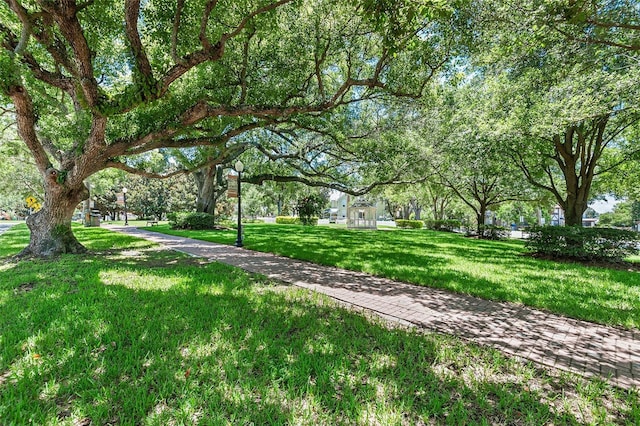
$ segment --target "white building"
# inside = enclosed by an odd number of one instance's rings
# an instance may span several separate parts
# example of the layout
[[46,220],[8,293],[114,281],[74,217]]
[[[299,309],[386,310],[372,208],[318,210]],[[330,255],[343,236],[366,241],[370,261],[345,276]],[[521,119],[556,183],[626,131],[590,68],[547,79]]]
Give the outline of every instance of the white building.
[[332,191],[330,198],[330,220],[332,215],[335,215],[336,219],[346,221],[348,217],[348,205],[357,202],[365,202],[370,201],[374,204],[376,209],[375,218],[378,220],[384,220],[389,216],[385,209],[385,202],[378,200],[371,200],[367,197],[357,197],[337,191]]

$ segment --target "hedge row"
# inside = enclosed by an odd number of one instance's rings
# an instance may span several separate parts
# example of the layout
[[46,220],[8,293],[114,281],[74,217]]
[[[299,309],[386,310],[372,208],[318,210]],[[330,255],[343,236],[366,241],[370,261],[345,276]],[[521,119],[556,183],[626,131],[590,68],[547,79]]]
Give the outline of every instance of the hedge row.
[[177,213],[168,213],[169,224],[172,229],[200,230],[213,229],[214,225],[214,216],[210,214],[199,212],[177,212]]
[[607,228],[559,227],[545,226],[547,227],[535,227],[530,230],[529,238],[526,243],[525,247],[535,253],[556,258],[564,258],[584,260],[596,260],[619,261],[628,256],[638,253],[639,234],[631,231]]
[[414,220],[396,219],[395,222],[397,227],[400,228],[404,228],[421,229],[423,226],[423,222],[419,220]]
[[461,221],[453,219],[445,220],[431,220],[429,219],[424,221],[425,225],[428,229],[439,231],[452,231],[457,228],[461,228]]
[[[298,217],[284,216],[277,216],[276,219],[276,224],[292,224],[299,225],[303,224],[301,221],[302,220]],[[310,218],[309,223],[304,224],[308,225],[314,226],[318,224],[318,217],[314,217]]]

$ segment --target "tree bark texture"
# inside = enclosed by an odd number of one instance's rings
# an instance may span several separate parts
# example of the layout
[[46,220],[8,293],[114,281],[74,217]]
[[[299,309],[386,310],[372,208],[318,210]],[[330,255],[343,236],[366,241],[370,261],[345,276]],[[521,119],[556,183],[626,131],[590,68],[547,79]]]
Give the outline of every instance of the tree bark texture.
[[210,214],[214,214],[216,193],[215,188],[215,168],[212,173],[211,167],[208,167],[193,173],[196,182],[197,188],[196,211]]
[[216,204],[218,199],[226,191],[221,180],[221,172],[217,174],[217,166],[214,164],[205,167],[193,173],[197,188],[196,211],[215,215]]
[[[26,221],[31,232],[29,245],[17,256],[37,256],[48,257],[68,253],[82,253],[86,251],[85,247],[76,239],[71,228],[71,223],[74,212],[78,204],[89,197],[89,190],[83,185],[77,188],[70,189],[53,183],[48,183],[45,201],[41,210],[29,216]],[[55,177],[54,171],[50,171],[50,180]]]
[[479,204],[479,208],[476,212],[477,226],[477,231],[478,235],[482,236],[485,224],[487,210],[488,206],[481,202]]

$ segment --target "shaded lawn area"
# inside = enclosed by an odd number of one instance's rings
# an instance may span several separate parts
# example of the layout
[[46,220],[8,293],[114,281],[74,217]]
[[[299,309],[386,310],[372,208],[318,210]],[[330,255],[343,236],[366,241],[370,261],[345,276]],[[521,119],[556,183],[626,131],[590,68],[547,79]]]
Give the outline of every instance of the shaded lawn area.
[[[522,241],[487,241],[467,238],[458,234],[420,230],[358,231],[321,226],[311,227],[265,224],[250,224],[245,227],[245,248],[274,253],[285,256],[372,274],[416,284],[440,288],[493,300],[507,301],[547,310],[575,318],[628,328],[640,328],[640,272],[617,270],[536,259],[525,255]],[[165,225],[144,229],[232,245],[236,237],[235,231],[176,231]]]
[[470,424],[525,424],[640,423],[640,409],[637,392],[617,390],[598,380],[586,380],[568,373],[550,373],[486,348],[481,348],[450,337],[391,327],[382,321],[338,306],[323,296],[275,283],[237,269],[158,249],[148,242],[100,229],[75,228],[79,239],[93,251],[83,256],[62,256],[53,260],[10,261],[7,256],[17,252],[27,241],[26,227],[20,225],[0,237],[1,256],[0,271],[0,424],[250,424],[418,424],[427,423]]

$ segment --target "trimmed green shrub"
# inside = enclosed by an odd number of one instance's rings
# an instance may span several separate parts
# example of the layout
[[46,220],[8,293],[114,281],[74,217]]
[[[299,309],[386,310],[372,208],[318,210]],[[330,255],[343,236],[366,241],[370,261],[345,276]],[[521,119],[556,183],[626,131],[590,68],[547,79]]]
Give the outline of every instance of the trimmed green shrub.
[[277,216],[276,219],[276,224],[292,224],[299,225],[303,224],[308,225],[312,225],[314,226],[318,224],[318,217],[314,217],[308,218],[308,223],[303,223],[299,217],[283,216]]
[[284,216],[277,216],[276,219],[276,224],[301,224],[301,223],[298,217]]
[[396,219],[395,222],[397,227],[400,228],[404,228],[419,229],[423,228],[423,222],[419,220]]
[[481,225],[480,230],[479,237],[483,239],[492,240],[500,240],[508,238],[510,235],[510,230],[506,228],[498,226],[492,225]]
[[178,212],[168,214],[169,224],[172,229],[200,230],[213,229],[214,227],[214,218],[211,214],[199,212]]
[[439,231],[448,231],[450,232],[457,228],[461,228],[461,221],[456,219],[442,220],[429,220],[424,220],[425,226],[429,229]]
[[556,227],[547,226],[531,228],[525,247],[535,253],[556,258],[563,258],[583,260],[596,260],[619,261],[628,256],[638,254],[638,247],[639,235],[632,231],[607,228],[585,228],[576,226]]

